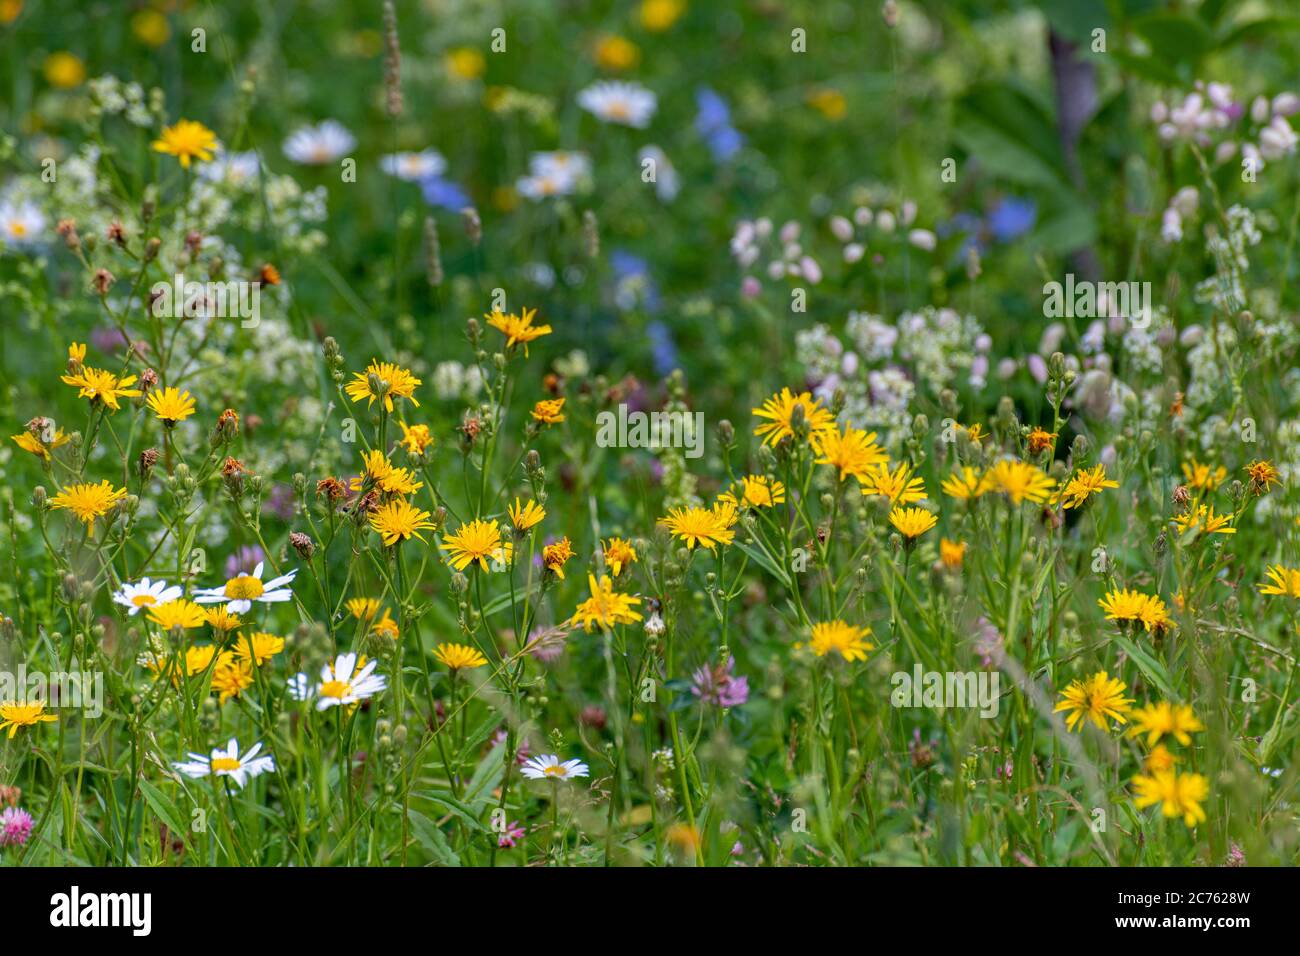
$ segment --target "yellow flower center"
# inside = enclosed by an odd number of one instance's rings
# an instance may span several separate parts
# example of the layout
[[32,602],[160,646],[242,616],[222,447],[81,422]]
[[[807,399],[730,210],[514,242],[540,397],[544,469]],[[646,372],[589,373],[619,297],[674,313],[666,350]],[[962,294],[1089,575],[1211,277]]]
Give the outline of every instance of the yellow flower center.
[[352,691],[352,686],[346,682],[335,680],[330,680],[322,683],[319,691],[322,697],[328,697],[337,699],[341,699],[349,695]]
[[135,595],[132,599],[133,605],[137,607],[143,607],[155,605],[158,601],[153,594],[147,593]]
[[27,228],[25,224],[21,222],[13,222],[10,227],[11,234],[16,237],[20,238],[26,235],[27,231]]
[[545,768],[543,772],[545,776],[553,776],[562,777],[566,775],[566,771],[564,767],[560,765],[553,765]]
[[260,579],[248,575],[244,575],[228,580],[225,589],[226,596],[233,600],[252,600],[261,596],[264,592],[264,587]]
[[213,758],[210,762],[210,767],[213,772],[222,771],[220,770],[231,771],[238,770],[240,766],[239,760],[232,758],[224,757]]

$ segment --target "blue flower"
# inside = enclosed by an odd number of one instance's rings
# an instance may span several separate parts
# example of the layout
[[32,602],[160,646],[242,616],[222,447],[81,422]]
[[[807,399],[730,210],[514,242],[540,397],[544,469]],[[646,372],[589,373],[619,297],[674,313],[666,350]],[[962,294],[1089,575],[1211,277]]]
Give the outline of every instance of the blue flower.
[[420,181],[420,185],[425,201],[431,206],[444,208],[457,213],[473,204],[466,192],[457,184],[449,180],[439,177],[430,177]]
[[1004,243],[1012,241],[1031,230],[1036,220],[1036,205],[1032,200],[1015,197],[1005,197],[999,201],[990,212],[988,218],[988,225],[996,240]]
[[698,111],[694,127],[705,141],[717,162],[723,162],[729,159],[743,147],[745,142],[744,137],[730,124],[730,111],[725,101],[712,89],[705,87],[699,87],[696,92]]

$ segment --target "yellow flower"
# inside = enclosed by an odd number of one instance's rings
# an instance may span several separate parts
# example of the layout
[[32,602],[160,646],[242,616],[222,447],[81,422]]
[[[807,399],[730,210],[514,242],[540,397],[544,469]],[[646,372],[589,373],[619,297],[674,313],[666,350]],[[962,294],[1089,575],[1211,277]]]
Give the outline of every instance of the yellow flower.
[[906,538],[909,542],[935,527],[938,517],[927,510],[917,507],[895,509],[889,513],[889,520],[896,530]]
[[1266,595],[1278,595],[1296,598],[1300,598],[1300,570],[1288,568],[1279,564],[1267,569],[1267,576],[1275,583],[1257,585],[1259,592]]
[[1173,521],[1181,533],[1199,529],[1208,534],[1220,533],[1225,534],[1235,534],[1238,530],[1231,526],[1232,516],[1216,514],[1212,506],[1199,505],[1185,513],[1174,517]]
[[222,604],[209,609],[205,609],[204,613],[206,622],[217,632],[223,634],[239,629],[243,623],[237,614],[233,614],[229,612],[226,605]]
[[1054,432],[1050,433],[1040,427],[1035,427],[1027,437],[1027,445],[1029,453],[1033,455],[1040,454],[1044,451],[1051,448],[1058,434]]
[[1018,505],[1027,500],[1038,505],[1046,501],[1056,482],[1039,469],[1022,461],[1011,459],[1003,459],[994,464],[985,477],[989,489],[998,492],[1006,494],[1013,504]]
[[1090,470],[1079,470],[1058,493],[1058,500],[1063,501],[1065,509],[1079,508],[1090,496],[1108,488],[1119,488],[1118,482],[1106,478],[1104,465],[1099,464]]
[[836,651],[845,661],[866,660],[867,652],[875,646],[864,639],[872,633],[869,627],[855,627],[839,619],[827,622],[813,624],[810,648],[817,657],[823,657],[829,653]]
[[902,504],[906,505],[927,498],[922,478],[913,476],[911,465],[906,462],[901,462],[891,474],[887,464],[878,464],[861,483],[861,491],[864,496],[879,495],[889,499],[891,506]]
[[188,169],[194,158],[206,163],[213,159],[217,143],[215,133],[199,122],[181,119],[173,126],[164,128],[159,139],[152,143],[152,150],[175,156],[184,168]]
[[24,431],[19,434],[11,436],[12,440],[16,442],[19,447],[47,461],[51,460],[51,451],[67,443],[70,437],[60,427],[54,434],[49,444],[45,444],[39,436],[29,431]]
[[550,570],[561,580],[565,578],[563,566],[574,554],[569,539],[566,535],[558,541],[543,548],[543,565]]
[[536,402],[530,414],[533,419],[548,425],[562,422],[566,419],[562,412],[566,399],[561,398],[549,400],[543,400]]
[[769,420],[756,428],[754,434],[763,438],[765,445],[774,445],[787,435],[794,435],[794,421],[797,408],[801,414],[809,436],[835,428],[834,418],[830,411],[821,405],[821,399],[813,399],[810,392],[805,391],[796,396],[786,387],[763,403],[760,407],[751,409],[754,415]]
[[1190,733],[1204,731],[1204,726],[1195,716],[1191,707],[1184,704],[1175,705],[1163,700],[1162,702],[1133,710],[1132,716],[1134,723],[1128,732],[1131,737],[1147,734],[1146,746],[1151,747],[1158,743],[1163,736],[1168,735],[1174,737],[1181,745],[1186,746],[1191,743]]
[[969,466],[962,466],[959,470],[952,473],[941,482],[941,489],[949,496],[963,500],[969,500],[981,496],[989,487],[985,478],[975,469]]
[[1172,623],[1167,606],[1159,596],[1148,596],[1134,590],[1118,589],[1110,592],[1098,602],[1108,620],[1125,621],[1141,621],[1148,632],[1169,627]]
[[581,624],[589,633],[594,625],[598,625],[603,629],[610,629],[620,623],[633,623],[642,619],[642,615],[633,609],[642,602],[639,597],[615,592],[609,576],[602,576],[598,582],[594,575],[589,574],[590,598],[580,603],[570,621],[574,625]]
[[382,638],[396,641],[400,635],[400,630],[397,622],[392,619],[390,611],[386,608],[381,619],[375,622],[370,629],[370,633]]
[[451,643],[438,645],[434,652],[436,659],[453,671],[464,669],[474,669],[485,665],[489,662],[479,651],[472,647],[460,644]]
[[843,119],[847,112],[847,101],[842,92],[832,88],[820,88],[810,93],[807,98],[809,104],[829,120],[836,121]]
[[350,486],[354,491],[361,491],[368,484],[388,494],[411,494],[423,487],[423,483],[415,480],[413,472],[406,468],[394,467],[381,450],[373,449],[363,453],[365,476],[351,479]]
[[114,489],[108,480],[102,480],[99,484],[81,483],[61,488],[58,494],[49,500],[50,507],[71,510],[78,519],[86,523],[88,532],[93,535],[95,518],[104,516],[117,502],[126,497],[127,493],[125,489]]
[[1220,465],[1213,470],[1207,465],[1194,461],[1182,463],[1181,467],[1187,485],[1196,490],[1207,491],[1214,491],[1226,477],[1228,471]]
[[452,76],[464,80],[476,80],[484,74],[486,66],[486,59],[479,50],[469,47],[457,47],[446,52],[445,61],[448,71]]
[[146,400],[148,406],[165,425],[170,427],[194,414],[195,408],[195,401],[188,391],[183,392],[174,387],[152,390]]
[[22,703],[11,700],[0,703],[0,730],[8,729],[7,737],[12,739],[20,727],[31,727],[43,722],[57,721],[57,715],[44,713],[45,701],[37,701],[30,703]]
[[380,535],[385,546],[394,546],[413,537],[424,540],[419,531],[436,527],[429,519],[429,512],[411,505],[409,501],[399,497],[382,504],[369,518],[370,527]]
[[1207,780],[1203,775],[1192,773],[1180,775],[1171,770],[1155,771],[1152,776],[1140,775],[1134,777],[1133,782],[1136,790],[1135,805],[1140,809],[1160,803],[1164,817],[1182,817],[1186,826],[1191,827],[1206,820],[1206,813],[1200,804],[1207,799],[1209,789]]
[[962,565],[968,545],[964,542],[954,542],[941,537],[940,546],[940,559],[945,566],[951,569],[959,569]]
[[972,442],[977,444],[981,443],[984,438],[987,437],[982,424],[977,422],[969,426],[963,426],[958,423],[957,427],[967,432],[968,439]]
[[72,342],[68,348],[68,363],[72,366],[78,366],[84,364],[87,352],[87,344]]
[[490,314],[484,314],[488,324],[502,332],[506,337],[507,348],[511,349],[518,344],[523,344],[525,356],[528,356],[528,344],[545,335],[551,334],[553,328],[549,325],[534,326],[532,322],[538,310],[524,308],[521,316],[513,313],[505,314],[496,309]]
[[498,525],[481,519],[476,519],[462,526],[453,534],[449,534],[445,542],[439,545],[440,549],[448,551],[452,568],[460,571],[476,561],[483,571],[490,571],[489,560],[504,562],[511,554],[509,542],[503,542]]
[[166,42],[170,34],[170,30],[166,17],[160,12],[150,9],[144,9],[137,12],[131,19],[131,28],[134,36],[141,42],[149,46],[157,48]]
[[636,66],[640,58],[640,51],[636,44],[626,38],[613,34],[600,37],[597,41],[594,50],[594,58],[597,65],[606,70],[617,71],[626,70]]
[[24,4],[24,0],[0,0],[0,24],[5,24],[12,23],[21,14]]
[[52,86],[65,89],[77,87],[86,79],[86,69],[80,58],[66,51],[60,51],[47,55],[41,68],[46,79]]
[[604,560],[616,579],[623,571],[639,559],[636,551],[630,542],[618,537],[612,537],[603,549]]
[[877,444],[877,433],[852,428],[851,424],[846,424],[842,432],[833,426],[810,436],[810,444],[817,455],[816,464],[830,465],[838,469],[840,482],[850,475],[863,482],[873,467],[887,463],[888,457],[883,448]]
[[639,18],[643,27],[650,32],[662,32],[671,28],[684,12],[686,8],[685,0],[642,0],[639,12]]
[[360,621],[370,621],[379,611],[379,601],[373,598],[361,597],[350,599],[346,602],[345,607],[354,618]]
[[1159,744],[1144,758],[1143,767],[1149,773],[1171,770],[1179,758],[1170,752],[1164,744]]
[[118,399],[138,397],[142,394],[139,390],[128,387],[136,382],[136,376],[132,375],[120,378],[109,372],[84,366],[77,374],[60,376],[64,383],[79,388],[78,397],[87,398],[93,403],[98,400],[114,411],[119,410]]
[[189,629],[202,626],[207,620],[205,610],[200,605],[184,599],[169,602],[150,607],[147,613],[150,620],[165,631],[176,628]]
[[734,491],[723,492],[718,499],[735,507],[748,507],[752,508],[769,507],[784,503],[786,499],[784,484],[761,475],[750,475],[738,480],[742,490],[738,499]]
[[259,667],[284,650],[285,640],[277,635],[265,632],[256,632],[251,635],[240,636],[237,640],[234,655],[236,659],[247,662],[251,659]]
[[435,440],[427,425],[419,424],[410,427],[404,422],[398,422],[404,435],[398,444],[406,450],[412,456],[424,455],[428,448],[435,444]]
[[523,532],[530,530],[543,520],[546,514],[545,510],[531,498],[526,505],[520,506],[520,499],[516,496],[514,505],[507,509],[510,518],[516,530]]
[[1267,492],[1272,484],[1280,484],[1280,475],[1276,468],[1267,460],[1256,460],[1247,465],[1245,469],[1250,477],[1249,488],[1257,497]]
[[1126,714],[1130,711],[1133,700],[1123,696],[1127,686],[1120,679],[1112,678],[1103,670],[1084,680],[1074,680],[1062,693],[1062,700],[1055,706],[1055,712],[1069,711],[1066,721],[1068,730],[1080,729],[1085,717],[1104,731],[1109,729],[1108,718],[1120,724],[1127,723]]
[[219,693],[219,703],[223,704],[232,697],[237,697],[253,683],[253,667],[249,662],[229,660],[227,655],[223,654],[213,671],[210,684],[211,689]]
[[350,399],[355,402],[365,398],[369,407],[376,399],[382,399],[386,411],[390,413],[394,410],[393,397],[408,399],[418,408],[420,403],[413,397],[414,389],[422,384],[422,380],[417,378],[408,370],[389,362],[381,362],[372,359],[365,372],[353,372],[353,380],[344,387]]
[[688,549],[694,549],[699,544],[712,551],[717,544],[730,544],[734,538],[734,531],[726,527],[726,519],[714,510],[697,507],[671,509],[668,515],[657,522],[668,528],[671,534],[684,542]]

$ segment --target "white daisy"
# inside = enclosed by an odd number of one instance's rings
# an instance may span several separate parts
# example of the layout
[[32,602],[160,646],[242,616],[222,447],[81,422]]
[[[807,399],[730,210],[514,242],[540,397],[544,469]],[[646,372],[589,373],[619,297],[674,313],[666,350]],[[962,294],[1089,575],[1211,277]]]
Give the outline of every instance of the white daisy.
[[0,202],[0,237],[5,244],[19,248],[31,247],[44,239],[43,233],[47,224],[46,217],[35,204],[29,201],[15,202],[7,200]]
[[329,163],[345,155],[355,147],[357,141],[350,131],[339,122],[331,119],[322,122],[316,126],[308,126],[300,128],[290,135],[283,144],[283,151],[288,158],[296,162],[312,165],[321,165]]
[[218,603],[227,603],[229,612],[236,614],[248,612],[254,601],[264,603],[276,603],[292,600],[292,590],[284,586],[291,583],[296,575],[296,569],[288,573],[265,582],[261,580],[265,562],[259,562],[250,574],[240,574],[230,579],[221,588],[200,589],[195,592],[194,601],[201,604]]
[[380,165],[384,172],[407,182],[414,182],[443,175],[447,168],[446,160],[437,150],[427,149],[421,152],[402,152],[381,156]]
[[256,153],[252,151],[233,153],[229,153],[219,148],[213,161],[198,166],[198,174],[200,178],[215,182],[225,182],[237,185],[253,182],[259,172],[259,161]]
[[530,779],[543,779],[564,780],[572,778],[589,776],[589,767],[584,763],[575,759],[561,762],[557,755],[542,755],[527,760],[521,767],[521,774]]
[[182,597],[183,589],[179,586],[168,587],[164,580],[151,581],[147,576],[135,584],[124,583],[121,589],[112,595],[113,601],[129,608],[129,615],[134,616],[144,608],[164,604]]
[[590,159],[586,153],[575,151],[544,151],[531,153],[529,167],[530,173],[535,176],[545,176],[570,181],[574,183],[590,177],[592,168]]
[[[386,677],[373,673],[378,661],[370,661],[360,668],[355,667],[358,659],[356,653],[344,653],[338,655],[333,665],[327,664],[322,667],[320,681],[314,689],[314,695],[318,697],[317,710],[323,711],[331,707],[352,705],[383,691],[386,687]],[[304,684],[295,678],[290,685],[291,694],[305,690]]]
[[173,762],[172,766],[178,771],[192,778],[199,778],[207,776],[230,776],[237,786],[242,788],[250,777],[256,777],[264,772],[276,770],[272,756],[258,756],[261,749],[261,742],[255,743],[243,756],[239,756],[237,739],[232,737],[224,749],[214,748],[209,757],[190,752],[188,761]]
[[299,701],[308,700],[315,696],[315,688],[311,684],[307,674],[300,672],[289,678],[287,688],[289,696],[294,700]]
[[538,201],[558,196],[568,195],[573,192],[574,181],[558,177],[545,175],[532,175],[519,178],[516,183],[516,189],[520,195],[533,201]]
[[638,84],[616,81],[599,81],[580,91],[577,97],[579,105],[603,121],[636,128],[646,128],[657,108],[657,101],[654,93]]

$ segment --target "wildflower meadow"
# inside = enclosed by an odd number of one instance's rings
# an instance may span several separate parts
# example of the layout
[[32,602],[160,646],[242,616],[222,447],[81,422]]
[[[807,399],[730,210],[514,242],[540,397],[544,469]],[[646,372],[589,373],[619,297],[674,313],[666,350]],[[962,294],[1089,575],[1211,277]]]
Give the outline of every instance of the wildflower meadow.
[[1296,670],[1300,645],[1300,158],[1300,14],[1288,0],[1081,0],[1069,3],[717,0],[0,1],[0,855],[2,867],[1265,867],[1299,860]]

